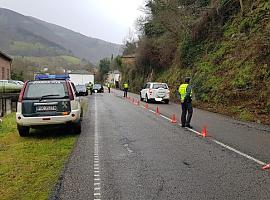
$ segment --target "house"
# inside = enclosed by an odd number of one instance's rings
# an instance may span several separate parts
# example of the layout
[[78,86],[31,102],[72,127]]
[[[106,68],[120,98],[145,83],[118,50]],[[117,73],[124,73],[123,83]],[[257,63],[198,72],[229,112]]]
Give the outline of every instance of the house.
[[119,88],[120,78],[121,78],[121,74],[119,70],[113,70],[115,71],[110,71],[107,75],[107,82],[111,84],[115,85],[116,88]]
[[135,58],[135,54],[130,54],[132,55],[124,55],[121,57],[123,65],[126,66],[135,65],[136,61]]
[[11,78],[11,68],[12,58],[11,58],[7,55],[4,53],[0,51],[0,80],[7,80]]

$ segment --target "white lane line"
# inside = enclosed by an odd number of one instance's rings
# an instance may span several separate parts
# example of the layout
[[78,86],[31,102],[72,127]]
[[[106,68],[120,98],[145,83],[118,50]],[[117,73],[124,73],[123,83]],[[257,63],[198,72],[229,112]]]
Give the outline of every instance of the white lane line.
[[[210,140],[219,145],[223,147],[240,155],[246,158],[255,162],[260,165],[266,165],[267,163],[261,161],[253,157],[241,152],[241,151],[238,150],[214,139],[210,139]],[[188,130],[192,132],[197,134],[198,135],[202,135],[201,133],[197,131],[187,127],[184,127]],[[171,119],[163,115],[159,115],[163,118],[169,120],[167,121],[171,121]],[[153,113],[154,113],[156,112],[150,109],[147,109],[149,111]],[[140,107],[145,109],[145,108],[146,107],[142,106]],[[183,125],[179,123],[178,123],[179,126]]]
[[163,115],[160,115],[161,117],[168,120],[169,121],[171,121],[171,119]]
[[155,111],[149,109],[150,112],[155,113]]
[[217,144],[221,145],[221,146],[230,150],[234,152],[247,158],[248,159],[249,159],[261,165],[266,165],[266,163],[259,160],[253,157],[239,151],[227,145],[223,144],[223,143],[218,141],[214,139],[209,139],[211,140]]
[[[95,102],[95,137],[94,154],[94,200],[101,200],[101,195],[100,190],[101,192],[100,183],[101,179],[98,177],[100,177],[99,162],[99,143],[98,126],[98,121],[97,110],[97,106],[96,95],[94,100]],[[97,196],[100,198],[95,198]],[[98,192],[98,193],[96,192],[97,190]]]

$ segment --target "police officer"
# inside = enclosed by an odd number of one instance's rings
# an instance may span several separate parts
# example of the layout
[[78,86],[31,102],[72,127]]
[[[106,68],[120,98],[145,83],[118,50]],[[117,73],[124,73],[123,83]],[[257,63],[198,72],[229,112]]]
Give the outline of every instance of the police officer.
[[111,88],[110,83],[107,84],[108,90],[109,94],[110,92],[110,86]]
[[180,85],[178,91],[180,95],[182,110],[181,119],[182,127],[187,127],[192,128],[192,126],[190,124],[193,112],[192,101],[192,86],[188,83],[190,83],[190,77],[186,77],[185,79],[185,83]]
[[90,94],[92,95],[93,89],[93,83],[91,82],[89,82],[87,86],[87,89],[90,90]]
[[124,90],[124,97],[127,97],[128,89],[129,87],[128,82],[124,82],[123,86]]

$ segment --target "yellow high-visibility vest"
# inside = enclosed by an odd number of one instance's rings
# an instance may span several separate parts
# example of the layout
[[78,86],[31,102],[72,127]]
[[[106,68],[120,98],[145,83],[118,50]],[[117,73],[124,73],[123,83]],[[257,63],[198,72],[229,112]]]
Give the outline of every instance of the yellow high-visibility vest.
[[[184,102],[185,96],[186,98],[187,88],[189,84],[181,84],[179,87],[178,91],[180,95],[181,101],[182,102]],[[192,90],[191,93],[190,95],[192,95]]]
[[124,88],[127,89],[128,87],[128,83],[124,83]]

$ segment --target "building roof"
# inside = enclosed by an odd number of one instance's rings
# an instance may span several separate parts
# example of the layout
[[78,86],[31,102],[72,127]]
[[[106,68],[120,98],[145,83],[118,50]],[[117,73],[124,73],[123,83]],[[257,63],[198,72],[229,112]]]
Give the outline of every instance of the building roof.
[[124,55],[120,57],[122,58],[135,58],[135,54],[132,54],[128,55]]
[[70,74],[83,74],[92,75],[94,74],[90,72],[85,70],[76,70],[69,73]]
[[0,51],[0,57],[1,57],[11,62],[12,60],[13,59],[6,54]]

